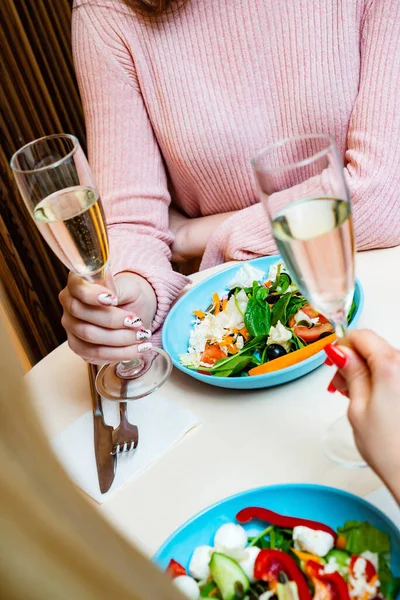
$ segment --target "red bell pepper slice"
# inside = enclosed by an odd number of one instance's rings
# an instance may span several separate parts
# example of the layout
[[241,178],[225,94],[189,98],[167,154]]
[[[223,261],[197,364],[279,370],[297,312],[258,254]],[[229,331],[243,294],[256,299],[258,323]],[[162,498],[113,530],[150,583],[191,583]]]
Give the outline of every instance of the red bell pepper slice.
[[285,516],[267,509],[259,507],[249,507],[237,512],[236,518],[239,523],[246,523],[254,519],[269,523],[278,527],[287,528],[291,529],[297,526],[304,526],[314,530],[320,530],[332,535],[336,542],[337,537],[337,533],[331,528],[325,524],[310,520],[299,518]]
[[349,570],[351,575],[354,577],[354,569],[356,561],[361,558],[361,559],[365,560],[365,569],[364,573],[365,575],[365,579],[366,579],[368,583],[377,573],[376,569],[372,562],[365,558],[358,555],[352,555],[349,565]]
[[342,576],[338,572],[328,573],[324,573],[324,566],[314,561],[311,560],[306,563],[305,569],[306,573],[312,580],[315,588],[313,600],[350,600],[349,590],[346,582]]
[[287,576],[288,580],[296,583],[300,600],[311,600],[311,595],[305,577],[293,558],[289,555],[280,550],[270,549],[265,549],[260,551],[256,559],[254,569],[254,577],[269,583],[273,590],[279,581],[279,574],[283,573]]
[[172,579],[184,575],[186,575],[186,569],[179,563],[173,559],[171,559],[166,569],[166,573],[168,573]]

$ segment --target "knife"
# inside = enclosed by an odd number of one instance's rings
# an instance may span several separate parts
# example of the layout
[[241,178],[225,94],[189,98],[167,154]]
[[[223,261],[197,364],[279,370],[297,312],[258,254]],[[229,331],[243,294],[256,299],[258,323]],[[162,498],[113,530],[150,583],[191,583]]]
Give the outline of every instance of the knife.
[[90,387],[92,400],[94,427],[94,443],[97,468],[100,490],[102,494],[106,493],[110,488],[114,480],[116,468],[116,455],[111,454],[113,446],[112,437],[113,427],[105,423],[102,409],[101,398],[97,391],[95,384],[97,369],[95,365],[89,364],[88,366]]

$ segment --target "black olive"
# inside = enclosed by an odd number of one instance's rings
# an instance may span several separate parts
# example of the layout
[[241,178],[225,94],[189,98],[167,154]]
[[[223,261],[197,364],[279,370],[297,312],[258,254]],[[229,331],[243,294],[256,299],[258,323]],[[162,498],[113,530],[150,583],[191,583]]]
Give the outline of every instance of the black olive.
[[278,344],[272,344],[268,346],[267,353],[267,357],[270,361],[285,355],[287,354],[287,352],[284,347]]
[[277,294],[269,294],[266,299],[266,301],[270,304],[274,304],[279,300],[281,296]]
[[234,288],[232,288],[228,293],[228,300],[230,299],[232,295],[234,295],[237,290],[241,288],[236,287]]
[[332,335],[332,332],[325,332],[321,334],[318,339],[319,340],[329,336]]

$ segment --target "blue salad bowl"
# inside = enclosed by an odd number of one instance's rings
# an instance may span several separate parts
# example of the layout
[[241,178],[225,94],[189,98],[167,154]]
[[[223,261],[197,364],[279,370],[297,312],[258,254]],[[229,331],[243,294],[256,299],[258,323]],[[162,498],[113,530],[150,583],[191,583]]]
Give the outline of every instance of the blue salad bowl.
[[[322,365],[326,357],[323,351],[296,364],[274,372],[255,376],[248,376],[216,377],[192,370],[182,365],[179,357],[188,351],[189,338],[194,322],[193,310],[204,310],[210,303],[213,292],[218,292],[221,296],[227,292],[229,283],[243,264],[236,264],[206,279],[191,289],[176,302],[167,317],[163,328],[162,337],[163,347],[169,354],[175,367],[190,376],[202,382],[219,387],[234,389],[255,389],[271,387],[289,382],[305,375]],[[355,296],[356,308],[349,326],[351,328],[355,326],[362,312],[364,297],[361,285],[357,280],[355,290]],[[262,271],[267,275],[271,265],[281,258],[276,255],[256,259],[249,261],[250,265]]]
[[[326,524],[336,530],[348,521],[368,522],[373,526],[388,534],[391,540],[391,570],[395,577],[400,577],[400,531],[387,516],[367,501],[347,492],[333,488],[309,484],[281,484],[249,490],[220,501],[196,515],[173,533],[159,549],[152,560],[164,571],[172,557],[187,569],[194,550],[199,545],[213,545],[214,536],[220,526],[228,522],[236,522],[235,516],[241,509],[251,506],[263,507],[284,515],[313,520]],[[266,523],[252,521],[244,526],[250,536],[255,536],[265,529]]]

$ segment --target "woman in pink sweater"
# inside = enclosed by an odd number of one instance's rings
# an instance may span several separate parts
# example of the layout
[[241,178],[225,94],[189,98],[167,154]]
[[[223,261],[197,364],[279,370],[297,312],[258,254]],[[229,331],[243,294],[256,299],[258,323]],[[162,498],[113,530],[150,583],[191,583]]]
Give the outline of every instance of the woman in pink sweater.
[[[261,148],[284,137],[312,132],[329,133],[336,137],[353,203],[356,239],[358,250],[392,246],[400,243],[400,0],[188,0],[178,12],[166,12],[149,21],[142,12],[157,13],[148,0],[76,0],[73,13],[73,40],[75,65],[85,111],[90,161],[96,177],[107,216],[111,246],[112,268],[116,275],[118,298],[72,275],[60,298],[64,308],[63,320],[71,348],[90,362],[121,361],[149,348],[150,329],[158,331],[171,304],[188,280],[171,268],[171,250],[182,259],[202,257],[202,269],[230,259],[243,260],[275,252],[275,246],[256,188],[250,160]],[[172,1],[161,0],[154,5],[178,5]]]

